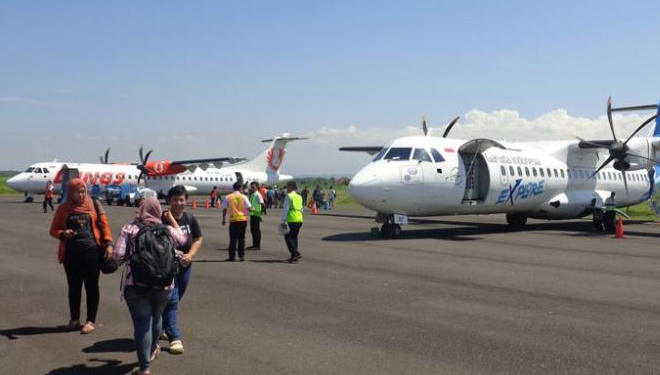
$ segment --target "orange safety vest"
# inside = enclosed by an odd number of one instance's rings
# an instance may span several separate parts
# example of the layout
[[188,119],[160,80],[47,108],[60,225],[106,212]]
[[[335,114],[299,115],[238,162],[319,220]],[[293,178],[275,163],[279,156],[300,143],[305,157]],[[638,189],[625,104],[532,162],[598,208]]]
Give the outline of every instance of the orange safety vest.
[[248,219],[245,213],[246,209],[245,204],[245,196],[239,192],[235,192],[226,196],[229,209],[230,217],[230,222],[234,222],[247,221]]

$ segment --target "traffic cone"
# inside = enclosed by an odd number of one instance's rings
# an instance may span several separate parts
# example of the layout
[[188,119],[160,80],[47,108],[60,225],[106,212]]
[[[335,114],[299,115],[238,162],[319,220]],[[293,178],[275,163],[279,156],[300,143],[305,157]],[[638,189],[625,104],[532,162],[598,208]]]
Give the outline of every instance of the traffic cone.
[[318,209],[315,204],[312,207],[311,214],[314,215],[318,214]]
[[624,236],[624,232],[622,220],[620,217],[617,222],[615,238],[623,238]]
[[207,200],[205,200],[204,204],[204,208],[207,209],[210,207],[210,202],[207,198]]
[[193,198],[191,202],[191,210],[196,210],[197,208],[197,203],[196,199]]

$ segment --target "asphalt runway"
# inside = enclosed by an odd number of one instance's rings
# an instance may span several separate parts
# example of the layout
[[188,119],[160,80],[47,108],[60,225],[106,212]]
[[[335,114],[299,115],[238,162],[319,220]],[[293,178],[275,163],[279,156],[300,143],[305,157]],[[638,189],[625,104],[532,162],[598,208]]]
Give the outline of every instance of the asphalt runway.
[[[300,236],[302,260],[293,266],[283,261],[289,256],[276,228],[279,211],[273,209],[263,224],[262,251],[249,251],[245,263],[225,263],[228,231],[220,225],[218,210],[195,210],[204,232],[204,246],[194,265],[192,281],[181,307],[180,320],[186,354],[175,356],[164,351],[152,367],[152,374],[553,374],[660,374],[660,249],[660,225],[655,223],[627,223],[625,239],[591,232],[589,221],[545,222],[531,220],[526,231],[510,231],[502,215],[423,219],[406,226],[400,240],[372,239],[373,213],[358,209],[343,209],[307,217]],[[119,294],[119,273],[101,277],[101,304],[95,333],[85,336],[58,328],[68,321],[65,274],[56,260],[57,241],[47,235],[52,215],[41,213],[41,204],[23,204],[19,198],[0,197],[0,283],[3,287],[0,311],[0,374],[124,374],[136,364],[129,313]],[[132,218],[135,208],[109,207],[108,211],[114,234]]]

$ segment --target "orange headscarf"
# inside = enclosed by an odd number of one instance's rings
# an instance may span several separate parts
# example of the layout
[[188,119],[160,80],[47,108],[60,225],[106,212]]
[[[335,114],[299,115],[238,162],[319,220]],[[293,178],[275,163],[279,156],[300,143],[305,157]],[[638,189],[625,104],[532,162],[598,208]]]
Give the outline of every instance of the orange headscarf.
[[79,214],[84,213],[90,214],[95,213],[94,205],[91,199],[87,193],[85,195],[82,202],[77,202],[73,199],[73,195],[81,188],[85,188],[85,182],[78,178],[74,178],[69,181],[67,189],[65,205],[68,212],[73,213]]

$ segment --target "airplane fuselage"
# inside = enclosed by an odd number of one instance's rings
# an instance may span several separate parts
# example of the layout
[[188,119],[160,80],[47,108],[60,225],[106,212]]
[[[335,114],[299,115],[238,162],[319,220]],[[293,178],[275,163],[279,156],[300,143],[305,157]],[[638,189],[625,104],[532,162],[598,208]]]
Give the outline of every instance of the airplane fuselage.
[[[654,165],[638,159],[626,173],[627,191],[621,172],[609,166],[591,177],[601,161],[607,158],[606,154],[595,149],[580,149],[575,141],[524,143],[510,143],[481,139],[469,141],[431,137],[404,137],[396,140],[382,150],[373,161],[357,173],[351,181],[350,190],[352,196],[364,206],[382,214],[399,214],[411,216],[430,216],[504,213],[519,213],[529,217],[551,219],[565,219],[583,216],[594,197],[600,207],[611,192],[616,192],[616,206],[623,207],[636,204],[648,198],[652,183],[646,170]],[[652,138],[636,138],[631,144],[639,154],[652,156]]]

